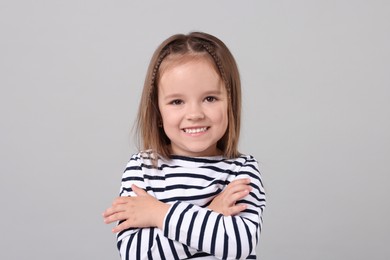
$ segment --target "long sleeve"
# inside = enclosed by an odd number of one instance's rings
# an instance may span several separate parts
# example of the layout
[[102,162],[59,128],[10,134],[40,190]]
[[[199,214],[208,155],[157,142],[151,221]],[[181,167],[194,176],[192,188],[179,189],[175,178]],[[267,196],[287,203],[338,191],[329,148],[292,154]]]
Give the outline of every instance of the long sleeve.
[[[121,231],[117,235],[117,246],[122,260],[145,259],[184,259],[192,256],[197,253],[197,250],[188,247],[176,241],[171,240],[164,237],[163,233],[160,229],[153,227],[148,228],[132,228]],[[142,157],[138,154],[131,158],[127,165],[121,181],[120,196],[136,196],[132,190],[130,185],[134,184],[145,190],[151,195],[156,197],[156,195],[153,191],[158,188],[159,184],[155,184],[153,180],[160,182],[163,176],[159,175],[154,175],[148,174],[151,168],[149,163],[145,164],[141,161]],[[145,172],[144,168],[148,169],[148,172]]]
[[245,203],[249,206],[245,211],[235,216],[225,216],[204,208],[188,203],[178,201],[173,204],[166,216],[164,226],[164,235],[168,238],[180,242],[198,250],[209,253],[219,259],[256,259],[255,248],[258,243],[262,222],[262,214],[265,204],[265,196],[261,180],[256,173],[257,169],[248,167],[250,171],[239,174],[236,178],[250,177],[252,181],[251,184],[253,188],[252,192],[239,203]]
[[[265,206],[265,196],[261,178],[256,160],[251,157],[245,157],[235,161],[226,163],[226,161],[198,166],[197,162],[195,168],[178,167],[176,162],[169,166],[162,164],[155,170],[141,155],[135,155],[130,160],[123,175],[120,196],[135,196],[130,185],[134,184],[145,190],[151,195],[162,201],[171,205],[169,210],[165,217],[163,230],[156,228],[130,228],[117,234],[118,247],[122,259],[184,259],[196,256],[210,256],[206,259],[256,259],[256,246],[258,242],[262,224],[262,213]],[[232,181],[241,178],[251,178],[252,193],[236,203],[243,203],[247,205],[247,209],[236,216],[226,217],[206,208],[213,198],[220,192]],[[189,162],[185,161],[186,165],[190,163],[192,167],[193,161]]]

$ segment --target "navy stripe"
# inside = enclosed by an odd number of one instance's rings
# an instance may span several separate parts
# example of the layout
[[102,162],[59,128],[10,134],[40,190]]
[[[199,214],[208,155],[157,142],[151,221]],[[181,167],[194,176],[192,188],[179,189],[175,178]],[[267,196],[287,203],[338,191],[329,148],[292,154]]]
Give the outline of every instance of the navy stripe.
[[252,172],[246,171],[240,171],[240,175],[244,174],[246,175],[250,175],[248,176],[258,181],[259,181],[259,182],[263,188],[264,186],[262,182],[261,177],[259,173],[257,174]]
[[211,213],[211,211],[207,211],[203,219],[202,225],[201,226],[199,239],[198,246],[198,250],[202,251],[203,249],[203,242],[206,231],[206,227],[208,219]]
[[198,168],[203,169],[207,169],[213,172],[215,172],[224,173],[228,175],[232,175],[236,176],[237,174],[238,173],[229,169],[224,169],[219,167],[213,166],[201,166]]
[[143,182],[145,180],[141,177],[135,176],[129,176],[131,177],[126,177],[122,178],[122,182],[133,181],[139,181]]
[[179,241],[181,225],[184,217],[185,213],[187,213],[189,209],[190,209],[194,206],[193,204],[189,204],[183,212],[181,213],[177,223],[176,229],[175,240],[178,241]]
[[[130,228],[123,230],[119,232],[118,231],[117,238],[121,237],[124,233],[129,231],[139,229],[137,228]],[[124,220],[120,220],[118,223],[118,225],[119,225],[124,222]]]
[[[265,202],[265,198],[259,198],[252,192],[250,192],[249,195],[254,198],[259,202],[263,202],[264,203]],[[260,194],[265,195],[264,192],[260,191],[259,192]]]
[[[233,159],[229,159],[225,158],[217,159],[206,158],[198,157],[191,157],[175,155],[171,155],[171,159],[179,161],[189,162],[204,163],[208,164],[217,163],[222,163],[230,165],[234,164],[240,166],[241,166],[248,162],[255,163],[257,163],[257,159],[256,161],[253,156],[249,155],[242,155],[237,158]],[[242,160],[242,162],[241,162],[237,160]]]
[[173,240],[170,240],[169,238],[169,242],[170,248],[175,260],[180,260],[175,248],[175,246]]
[[[154,165],[141,163],[140,167],[141,165],[141,168],[145,168],[150,169],[157,168],[153,166]],[[157,169],[159,169],[158,167]]]
[[243,211],[242,212],[253,214],[257,216],[259,213],[258,211],[250,209],[246,208],[248,209],[246,209]]
[[260,172],[257,167],[258,164],[257,161],[251,160],[253,161],[248,161],[246,162],[250,162],[254,164],[246,164],[245,167],[247,167],[251,168],[255,171],[259,173],[260,173]]
[[178,201],[177,203],[173,204],[171,208],[171,209],[166,217],[165,222],[164,232],[164,236],[168,237],[169,229],[169,222],[172,216],[174,211],[177,207],[179,205]]
[[218,227],[219,226],[219,222],[223,215],[221,214],[219,214],[216,219],[212,235],[211,244],[211,252],[209,252],[213,255],[215,255],[216,239]]
[[132,170],[141,171],[142,169],[142,167],[140,166],[129,166],[125,168],[124,172],[129,171],[134,171]]
[[[117,239],[119,239],[119,237],[121,237],[124,232],[128,231],[128,229],[124,230],[123,230],[117,233],[116,238],[117,236]],[[118,242],[117,245],[118,250],[120,250],[120,247],[122,243],[122,240],[118,240]],[[117,225],[122,224],[120,223],[124,222],[124,220],[120,220]]]
[[133,161],[137,162],[140,158],[140,156],[136,155],[132,155],[134,156],[130,158],[129,162]]
[[[217,184],[226,185],[230,183],[230,182],[219,180],[220,181],[215,181],[206,186],[199,186],[184,184],[178,184],[166,186],[164,189],[165,191],[169,190],[184,189],[196,189],[200,190],[208,187],[213,186]],[[152,190],[154,189],[152,188],[151,188]]]
[[126,253],[125,258],[126,260],[130,260],[129,251],[130,253],[130,248],[132,241],[134,238],[136,234],[134,233],[135,234],[131,234],[127,243],[126,249]]
[[241,167],[245,165],[246,166],[250,165],[250,163],[253,163],[258,164],[257,160],[252,156],[250,155],[243,155],[238,158],[232,161],[231,164],[238,165],[236,166],[241,166]]
[[[261,208],[261,205],[257,203],[255,203],[251,201],[242,199],[243,200],[239,200],[235,203],[238,204],[243,204],[252,205],[252,206],[257,208]],[[265,201],[264,199],[263,201]],[[257,216],[257,213],[256,214]]]
[[119,251],[120,249],[122,244],[122,240],[119,240],[117,243],[117,247]]
[[251,222],[252,224],[256,226],[256,230],[258,227],[259,223],[256,222],[246,217],[241,217],[247,221]]
[[161,199],[160,201],[165,203],[169,202],[178,201],[190,201],[202,199],[213,197],[220,193],[220,191],[218,190],[215,192],[214,192],[206,194],[199,195],[193,196],[179,196],[165,199]]
[[224,244],[223,255],[223,259],[227,259],[228,253],[228,244],[229,238],[226,231],[227,230],[224,222],[224,241],[223,246]]
[[187,256],[187,258],[190,258],[191,256],[191,254],[187,245],[183,244],[182,245],[184,250]]
[[256,171],[257,172],[246,171],[244,170],[240,170],[239,173],[239,175],[247,175],[252,178],[259,181],[260,182],[261,182],[261,178],[260,174]]
[[171,174],[166,174],[165,177],[166,179],[171,178],[176,178],[180,177],[187,178],[202,179],[210,181],[213,181],[214,179],[214,178],[204,175],[202,175],[198,173],[190,174],[192,173],[169,173]]
[[249,244],[249,252],[252,252],[253,247],[252,240],[252,236],[249,228],[246,222],[244,221],[243,221],[247,235]]
[[203,252],[197,252],[197,253],[187,259],[198,258],[200,258],[208,256],[210,256],[210,254]]
[[154,232],[155,228],[150,228],[149,231],[150,229],[149,236],[149,241],[148,252],[147,256],[148,254],[148,259],[153,259],[151,249],[153,246],[154,236]]
[[188,232],[187,237],[186,245],[191,246],[191,238],[194,224],[196,216],[197,216],[198,212],[194,212],[194,213],[191,220]]
[[[151,186],[146,187],[145,191],[159,192],[163,192],[171,190],[184,189],[189,189],[200,190],[204,189],[208,187],[214,186],[219,184],[220,185],[225,186],[229,184],[230,183],[229,181],[221,180],[216,180],[205,186],[199,186],[184,184],[179,184],[171,185],[163,187],[149,187]],[[123,188],[127,191],[132,191],[132,189],[130,188]]]
[[174,169],[175,168],[180,168],[183,166],[177,165],[173,165],[161,164],[161,166],[157,168],[160,170],[164,170],[162,169],[169,168],[167,169],[172,168]]
[[159,252],[161,259],[166,259],[164,253],[163,249],[161,244],[160,237],[157,235],[156,239]]
[[253,187],[253,189],[259,191],[261,194],[262,190],[259,188],[258,184],[257,186],[254,182],[251,182],[249,185]]
[[182,184],[175,184],[177,185],[172,185],[164,187],[158,188],[154,188],[150,187],[149,186],[147,190],[150,190],[154,192],[163,192],[171,190],[182,189],[192,189],[201,190],[205,188],[205,186],[198,186]]
[[149,175],[145,174],[143,175],[144,179],[153,180],[165,180],[165,176],[153,175]]
[[142,235],[143,229],[141,229],[138,231],[137,240],[137,246],[136,259],[139,260],[141,259],[141,251]]
[[237,224],[237,219],[234,217],[232,217],[232,221],[235,234],[236,238],[237,245],[236,258],[236,259],[240,259],[241,257],[241,240],[239,234],[240,234],[239,231]]

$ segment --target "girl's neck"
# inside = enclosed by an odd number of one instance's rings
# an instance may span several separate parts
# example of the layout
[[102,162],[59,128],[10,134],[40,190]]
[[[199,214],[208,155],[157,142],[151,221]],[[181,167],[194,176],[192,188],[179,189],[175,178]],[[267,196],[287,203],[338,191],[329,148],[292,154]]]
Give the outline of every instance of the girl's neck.
[[223,154],[223,153],[220,149],[216,148],[215,150],[203,153],[201,153],[195,154],[197,153],[191,154],[178,153],[174,151],[173,151],[172,147],[169,144],[169,151],[171,156],[191,157],[195,158],[198,157],[213,157],[222,156]]

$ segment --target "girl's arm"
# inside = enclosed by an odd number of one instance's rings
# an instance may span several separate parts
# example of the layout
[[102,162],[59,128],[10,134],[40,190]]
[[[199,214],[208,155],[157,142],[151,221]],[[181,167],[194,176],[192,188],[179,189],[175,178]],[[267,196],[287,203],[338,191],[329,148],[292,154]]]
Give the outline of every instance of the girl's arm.
[[[122,184],[120,190],[120,197],[116,198],[110,207],[103,213],[104,223],[111,223],[119,220],[118,226],[114,227],[112,231],[117,234],[117,246],[120,253],[121,259],[185,259],[197,253],[197,250],[188,247],[176,241],[170,240],[163,236],[162,227],[167,211],[166,207],[169,208],[172,204],[160,202],[155,198],[152,189],[147,192],[143,190],[148,190],[144,177],[142,169],[143,161],[142,163],[139,155],[134,155],[129,162],[122,177]],[[130,205],[135,209],[140,209],[132,211],[126,208]],[[134,217],[128,216],[131,212],[135,213]],[[175,250],[168,250],[173,247]],[[133,217],[133,221],[126,221],[132,219]]]
[[[105,210],[103,214],[104,222],[107,224],[118,221],[123,221],[111,230],[116,233],[129,228],[136,227],[142,228],[145,227],[157,227],[162,230],[163,226],[163,221],[170,207],[168,204],[159,201],[142,189],[133,184],[131,187],[133,191],[137,196],[133,197],[119,197],[114,200],[111,207]],[[248,195],[252,189],[251,187],[249,178],[233,180],[221,193],[214,198],[208,207],[210,209],[225,216],[233,216],[246,209],[248,205],[244,204],[235,204],[238,200],[242,199]]]
[[234,216],[225,216],[204,208],[191,204],[183,202],[176,202],[169,210],[164,222],[163,233],[168,239],[174,240],[201,251],[215,256],[219,259],[256,259],[256,255],[255,248],[258,243],[262,224],[262,213],[265,206],[265,199],[263,187],[259,177],[254,178],[250,172],[252,191],[243,199],[237,202],[248,206],[245,210]]
[[[153,244],[148,242],[151,238],[147,240],[142,240],[139,234],[134,233],[130,235],[131,240],[125,240],[126,250],[123,250],[122,256],[129,255],[129,251],[133,250],[140,256],[149,254],[150,256],[161,257],[161,253],[169,254],[171,251],[173,257],[188,257],[192,255],[194,250],[206,252],[215,256],[221,259],[239,259],[254,256],[253,251],[256,244],[260,227],[256,220],[245,219],[243,216],[223,216],[219,213],[208,210],[192,204],[181,202],[175,202],[171,209],[169,205],[159,201],[136,186],[132,184],[132,188],[137,197],[120,197],[115,200],[112,207],[106,210],[104,214],[106,224],[124,219],[112,232],[119,232],[125,229],[137,227],[137,232],[142,232],[146,236],[150,235],[151,227],[156,227],[164,231],[160,233],[160,237],[156,236],[158,240],[154,251],[150,246],[156,244],[152,236]],[[164,236],[170,240],[167,246],[163,246],[165,241]],[[243,203],[247,209],[249,206]],[[168,245],[170,252],[166,250]],[[227,199],[222,201],[227,203]],[[184,247],[178,244],[184,244]]]
[[[245,210],[236,216],[224,216],[218,213],[220,208],[214,206],[223,204],[213,203],[223,196],[217,196],[209,206],[217,213],[190,203],[176,202],[172,205],[162,203],[135,186],[130,189],[122,190],[121,195],[129,197],[118,198],[113,207],[117,207],[118,218],[124,219],[115,231],[123,228],[134,227],[118,232],[118,245],[123,259],[148,257],[155,258],[178,259],[190,257],[199,251],[214,255],[218,258],[255,258],[255,251],[261,227],[261,215],[265,204],[264,193],[257,167],[251,166],[243,166],[243,170],[236,178],[250,177],[251,192],[236,203],[245,205]],[[128,204],[135,209],[133,220],[129,221],[132,217],[127,216],[121,204]],[[140,177],[134,177],[134,183],[143,187],[143,181]],[[109,217],[115,210],[106,213]],[[231,184],[236,183],[244,181],[231,181]],[[227,194],[228,187],[223,191]],[[136,172],[131,175],[136,176]],[[154,228],[156,226],[161,228]]]
[[119,197],[115,199],[111,207],[105,210],[103,214],[105,224],[107,224],[118,221],[122,222],[111,230],[116,233],[129,228],[142,228],[157,227],[162,229],[165,216],[170,207],[170,205],[159,201],[142,189],[133,184],[131,187],[134,192],[137,196],[133,197]]

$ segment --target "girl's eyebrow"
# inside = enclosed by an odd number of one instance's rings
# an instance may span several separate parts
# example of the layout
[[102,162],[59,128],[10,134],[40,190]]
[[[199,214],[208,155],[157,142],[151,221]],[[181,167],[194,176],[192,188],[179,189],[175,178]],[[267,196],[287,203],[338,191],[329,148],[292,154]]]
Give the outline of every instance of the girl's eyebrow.
[[172,99],[180,98],[184,95],[180,93],[172,93],[174,94],[170,94],[163,96],[163,99],[167,100]]
[[[164,96],[163,94],[163,99],[167,100],[172,99],[181,98],[186,95],[182,93],[173,93]],[[208,96],[212,95],[217,96],[222,95],[222,91],[220,90],[209,90],[211,91],[207,91],[203,93],[202,92],[202,96]]]
[[220,90],[210,90],[212,91],[207,91],[203,94],[206,95],[221,95],[222,93],[222,91]]

